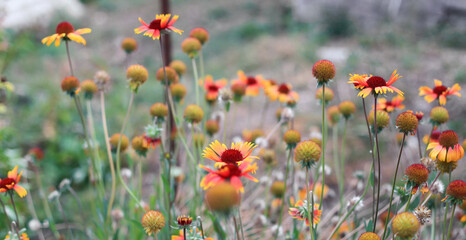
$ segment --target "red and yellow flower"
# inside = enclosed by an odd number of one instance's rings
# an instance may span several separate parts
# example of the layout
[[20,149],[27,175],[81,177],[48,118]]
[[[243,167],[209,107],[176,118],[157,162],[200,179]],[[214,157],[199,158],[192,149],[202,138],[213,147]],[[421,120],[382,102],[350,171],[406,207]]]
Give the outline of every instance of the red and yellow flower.
[[72,24],[68,22],[62,22],[57,25],[55,34],[49,36],[42,39],[41,42],[46,45],[49,46],[54,42],[56,47],[59,47],[61,39],[65,41],[74,41],[78,43],[83,43],[81,44],[86,45],[86,40],[80,35],[84,34],[91,33],[92,30],[90,28],[86,28],[80,29],[75,30]]
[[212,76],[211,75],[207,75],[203,84],[206,92],[206,99],[210,99],[213,100],[218,98],[219,90],[226,86],[228,84],[228,80],[226,79],[225,78],[214,81]]
[[430,88],[426,86],[423,86],[419,88],[419,96],[424,96],[424,99],[429,103],[437,99],[438,99],[440,105],[444,105],[446,104],[447,96],[451,95],[455,95],[461,98],[461,94],[458,92],[462,89],[461,88],[458,83],[455,84],[451,87],[447,87],[442,84],[442,81],[438,80],[439,79],[434,79],[434,83],[435,85],[433,89]]
[[0,193],[5,192],[12,190],[16,191],[17,194],[22,198],[27,195],[27,193],[26,189],[19,185],[18,184],[21,178],[23,171],[21,171],[18,175],[18,166],[14,166],[16,167],[12,170],[8,172],[8,177],[3,179],[0,179]]
[[183,30],[178,29],[172,26],[178,20],[179,16],[177,15],[172,16],[171,14],[157,14],[154,20],[151,21],[150,24],[145,23],[140,17],[139,20],[142,25],[142,26],[139,27],[134,29],[135,34],[139,34],[144,32],[144,36],[148,36],[152,38],[153,40],[158,39],[160,38],[161,34],[162,34],[170,30],[177,33],[182,34]]
[[202,156],[216,162],[216,166],[221,166],[225,164],[236,164],[240,165],[243,161],[250,160],[258,159],[258,156],[251,156],[252,151],[258,146],[253,143],[249,142],[232,143],[230,148],[227,148],[227,146],[217,141],[212,143],[204,150]]
[[244,160],[239,164],[226,164],[220,165],[218,169],[214,170],[202,165],[199,165],[200,167],[209,172],[201,181],[200,186],[205,190],[220,183],[225,182],[229,182],[237,191],[244,192],[244,188],[240,178],[243,177],[247,178],[255,182],[258,182],[258,179],[254,178],[251,174],[255,174],[255,173],[258,168],[257,163],[253,163],[253,159],[249,158],[249,159]]
[[438,142],[432,142],[428,144],[427,150],[432,149],[429,155],[432,159],[437,159],[444,162],[456,162],[464,156],[464,149],[459,143],[458,135],[452,130],[448,130],[441,133],[439,137]]
[[394,97],[393,97],[391,101],[388,100],[384,98],[380,99],[377,105],[377,110],[383,110],[390,113],[391,112],[398,109],[401,110],[405,108],[405,105],[403,104],[404,98],[402,95],[398,95]]
[[292,91],[292,87],[291,84],[287,84],[283,83],[284,84],[277,85],[273,85],[266,88],[265,87],[265,92],[268,97],[269,97],[270,101],[276,101],[277,99],[282,103],[286,103],[290,101],[297,101],[299,100],[299,96],[296,92]]
[[384,94],[388,92],[396,92],[400,95],[403,95],[403,92],[397,88],[392,86],[392,84],[402,77],[397,73],[396,69],[392,74],[388,82],[383,78],[379,76],[374,76],[360,75],[356,74],[352,75],[348,83],[353,83],[355,88],[361,90],[358,94],[358,96],[362,96],[363,98],[367,97],[371,93],[376,95],[379,94]]
[[[309,226],[309,221],[307,211],[306,201],[303,201],[299,200],[295,205],[294,207],[289,208],[289,214],[294,218],[300,220],[305,220],[307,226]],[[322,211],[318,209],[319,205],[318,204],[314,204],[313,217],[313,224],[318,224],[320,220],[320,218]]]
[[238,79],[233,80],[232,84],[242,83],[246,85],[246,95],[251,96],[256,96],[260,93],[260,88],[263,87],[265,81],[263,77],[261,75],[253,76],[246,76],[244,72],[240,70],[239,70],[237,74],[238,75]]

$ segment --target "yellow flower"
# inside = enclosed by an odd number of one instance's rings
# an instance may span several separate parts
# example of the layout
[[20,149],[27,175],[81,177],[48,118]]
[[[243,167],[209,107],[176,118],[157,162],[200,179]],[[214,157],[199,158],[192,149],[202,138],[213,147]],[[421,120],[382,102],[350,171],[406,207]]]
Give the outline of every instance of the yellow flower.
[[43,38],[41,42],[46,45],[49,46],[55,41],[55,46],[58,47],[60,46],[60,41],[63,37],[63,40],[67,41],[71,40],[84,45],[86,45],[86,40],[80,35],[89,33],[92,31],[90,28],[86,28],[80,29],[75,30],[72,24],[68,22],[62,22],[57,25],[56,29],[56,33],[50,36]]

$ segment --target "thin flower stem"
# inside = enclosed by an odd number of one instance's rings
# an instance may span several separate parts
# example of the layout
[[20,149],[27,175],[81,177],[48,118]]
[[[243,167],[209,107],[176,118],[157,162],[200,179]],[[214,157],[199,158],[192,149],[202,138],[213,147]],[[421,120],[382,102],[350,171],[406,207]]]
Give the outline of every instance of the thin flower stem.
[[184,240],[188,239],[186,237],[186,227],[184,227],[183,230],[183,236]]
[[436,230],[435,232],[436,228],[436,224],[437,220],[436,215],[436,207],[433,207],[432,210],[432,219],[431,236],[431,240],[435,240]]
[[325,111],[325,88],[326,88],[325,84],[323,84],[322,89],[322,184],[321,195],[320,199],[321,203],[319,205],[319,210],[322,209],[324,192],[325,180],[325,159],[326,139],[326,132]]
[[10,199],[15,213],[17,225],[19,228],[19,216],[17,211],[15,202],[13,198],[13,192],[11,191],[9,191]]
[[285,171],[285,175],[284,184],[285,187],[283,196],[282,197],[282,201],[278,223],[277,231],[276,231],[274,239],[276,239],[278,238],[279,230],[281,226],[283,217],[283,213],[286,200],[287,184],[289,169],[291,158],[293,150],[293,147],[289,147],[288,155],[287,160]]
[[446,203],[444,218],[443,227],[442,236],[442,240],[446,239],[445,238],[445,236],[447,225],[446,227],[447,221],[447,215],[449,206],[449,202]]
[[198,53],[199,53],[199,57],[200,69],[200,77],[204,79],[205,75],[204,66],[203,53],[202,48],[201,49]]
[[199,107],[200,102],[199,97],[199,78],[197,70],[197,66],[196,63],[195,58],[191,58],[192,62],[194,77],[194,85],[196,97],[196,103]]
[[280,120],[270,131],[267,135],[265,139],[265,142],[268,142],[269,140],[273,135],[280,127],[284,122],[284,120],[280,119]]
[[224,119],[223,134],[223,143],[226,144],[228,143],[226,143],[227,135],[227,128],[228,116],[228,112],[225,106],[224,113]]
[[[330,240],[332,236],[336,233],[342,224],[349,216],[354,210],[358,204],[362,201],[365,196],[370,185],[370,174],[368,177],[364,191],[359,199],[354,205],[345,215],[339,222],[327,239],[328,240]],[[374,169],[374,163],[372,163],[370,172],[372,172]]]
[[105,194],[105,187],[103,183],[102,173],[101,169],[101,160],[99,154],[99,152],[97,146],[97,139],[96,137],[94,123],[92,111],[91,102],[90,100],[86,100],[87,117],[90,134],[90,139],[92,144],[93,145],[88,147],[92,148],[92,150],[94,157],[95,161],[93,161],[95,171],[97,176],[99,189],[100,187],[101,195],[104,196]]
[[129,194],[136,202],[137,206],[139,206],[141,210],[145,211],[144,210],[144,209],[140,203],[139,200],[130,189],[122,178],[120,170],[121,165],[120,160],[120,156],[121,144],[122,136],[125,130],[133,103],[134,99],[134,92],[131,92],[130,100],[129,103],[126,115],[123,122],[122,127],[119,134],[119,139],[116,152],[116,168],[118,177],[120,182]]
[[343,131],[341,147],[341,156],[340,165],[339,167],[341,170],[339,178],[340,186],[340,213],[341,213],[343,209],[344,189],[344,185],[345,177],[344,179],[345,167],[345,160],[346,148],[345,150],[346,144],[347,126],[348,120],[345,118],[344,126]]
[[[375,161],[374,150],[372,134],[370,128],[370,123],[369,125],[368,117],[365,104],[365,98],[362,98],[363,109],[364,113],[365,120],[368,132],[370,148],[371,149],[370,151],[372,159],[372,161],[375,167]],[[374,219],[375,209],[375,190],[373,185],[372,200],[372,215]],[[372,174],[373,180],[374,183],[375,181],[375,174]]]
[[[307,202],[306,200],[307,206],[307,216],[309,223],[311,238],[311,240],[314,240],[314,226],[313,222],[314,216],[314,203],[313,198],[311,199],[309,191],[309,169],[307,166],[305,172],[306,174],[305,178],[306,182],[306,186]],[[312,201],[312,210],[311,212],[311,207],[310,205]]]
[[[15,221],[12,221],[11,224],[11,226],[14,230],[15,231],[18,238],[19,239],[23,238],[20,236],[20,235],[17,224],[16,225]],[[12,237],[13,239],[13,236]]]
[[240,239],[244,240],[245,239],[244,237],[244,233],[242,220],[241,211],[241,200],[238,205],[238,213],[239,225],[242,238]]
[[240,236],[239,232],[238,227],[235,216],[233,214],[232,218],[234,223],[235,235],[236,233],[235,238],[236,239],[240,240],[241,239]]
[[378,170],[377,189],[377,201],[375,211],[374,224],[373,228],[373,232],[377,231],[376,230],[377,217],[379,208],[380,197],[380,193],[381,173],[381,168],[380,151],[378,141],[378,136],[377,117],[377,113],[376,109],[377,103],[377,95],[374,95],[374,107],[375,105],[374,114],[374,127],[376,148],[377,154]]
[[406,204],[405,211],[406,213],[408,211],[411,200],[413,195],[412,192],[409,194],[408,200]]
[[421,140],[420,136],[419,127],[418,127],[416,132],[418,143],[419,156],[422,160],[423,155],[422,157],[421,144]]
[[107,123],[105,109],[105,104],[104,93],[102,90],[100,93],[100,103],[102,119],[103,129],[105,138],[105,142],[107,151],[108,158],[111,174],[112,179],[111,194],[109,200],[107,209],[106,224],[108,224],[109,220],[110,220],[112,208],[115,196],[116,188],[116,177],[115,170],[112,153],[111,150],[109,137]]
[[428,138],[424,152],[424,156],[428,156],[426,155],[427,153],[427,148],[430,142],[432,134],[434,130],[435,126],[435,124],[432,124],[432,126],[429,136],[428,134]]
[[[43,190],[42,182],[41,177],[39,171],[37,167],[34,168],[34,172],[36,180],[35,182],[37,183],[39,194],[42,201],[42,206],[44,210],[48,220],[49,221],[53,224],[52,225],[54,224],[54,220],[48,201]],[[57,238],[58,239],[59,238],[59,234],[58,231],[56,231],[55,227],[51,227],[50,229],[51,229],[56,239]]]
[[[390,215],[393,198],[394,191],[397,177],[397,174],[399,167],[401,157],[404,144],[406,137],[406,133],[404,133],[403,136],[400,148],[400,151],[398,156],[397,163],[393,180],[392,187],[391,195],[390,197],[388,211],[388,216]],[[385,221],[384,231],[382,236],[382,240],[385,239],[385,236],[388,224],[389,221]],[[379,180],[380,182],[380,177]]]
[[450,238],[450,234],[453,223],[454,215],[456,207],[456,204],[453,205],[452,213],[450,219],[448,230],[448,232],[446,236],[447,236],[447,240]]
[[71,60],[69,48],[69,41],[65,41],[66,48],[68,60],[69,65],[70,69],[70,72],[73,77],[74,75],[74,73]]
[[[2,206],[7,222],[7,223],[11,223],[11,221],[7,213],[6,208],[1,198],[0,199],[0,203]],[[9,226],[11,231],[13,231],[11,228],[10,224]]]
[[199,224],[199,225],[201,232],[202,239],[205,239],[204,231],[202,221],[200,216],[197,217]]

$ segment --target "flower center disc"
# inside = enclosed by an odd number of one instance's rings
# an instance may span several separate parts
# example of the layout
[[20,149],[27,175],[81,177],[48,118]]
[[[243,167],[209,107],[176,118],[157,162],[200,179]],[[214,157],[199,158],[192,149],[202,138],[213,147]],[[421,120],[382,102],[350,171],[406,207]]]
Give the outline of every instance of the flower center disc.
[[458,136],[454,131],[449,130],[442,132],[439,137],[439,143],[444,147],[454,147],[459,141]]
[[58,24],[56,28],[56,33],[59,34],[64,34],[62,33],[68,34],[74,32],[74,28],[73,25],[68,22],[62,22]]
[[279,92],[283,94],[288,94],[290,92],[290,88],[285,84],[281,84],[278,89],[278,93]]
[[374,88],[379,87],[386,86],[386,82],[382,77],[376,76],[372,76],[374,77],[371,77],[366,81],[370,88]]
[[221,158],[222,162],[229,163],[236,163],[243,160],[243,157],[240,151],[235,149],[228,149],[222,153]]
[[227,164],[219,169],[218,172],[219,175],[224,178],[229,178],[233,176],[239,176],[241,172],[237,165],[231,164]]
[[219,91],[218,90],[218,87],[214,85],[210,85],[208,88],[208,91],[215,92]]
[[257,81],[255,77],[248,77],[247,80],[247,85],[253,85],[257,84]]
[[8,189],[12,187],[15,183],[16,182],[12,179],[10,178],[6,178],[1,181],[0,182],[0,188],[8,188]]
[[434,93],[438,95],[440,95],[446,91],[447,89],[448,88],[442,85],[440,86],[436,86],[433,90]]
[[440,131],[433,131],[431,135],[431,140],[438,140],[441,133]]
[[150,29],[161,29],[161,21],[160,19],[156,19],[152,21],[149,26]]

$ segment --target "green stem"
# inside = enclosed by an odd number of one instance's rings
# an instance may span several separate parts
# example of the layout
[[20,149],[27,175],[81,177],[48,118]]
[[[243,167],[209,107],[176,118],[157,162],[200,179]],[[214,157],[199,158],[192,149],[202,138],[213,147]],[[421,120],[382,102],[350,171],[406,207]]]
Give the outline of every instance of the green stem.
[[105,108],[104,92],[102,90],[100,93],[100,102],[101,112],[102,122],[104,134],[107,153],[112,180],[111,193],[108,204],[107,210],[106,221],[105,220],[106,226],[110,220],[112,208],[114,202],[116,190],[116,177],[114,164],[113,160],[113,156],[111,150],[110,142],[109,137],[106,117]]
[[73,77],[74,75],[74,73],[71,60],[69,48],[69,44],[68,42],[70,41],[65,41],[66,48],[68,60],[69,65],[70,69],[70,72]]
[[447,236],[447,240],[450,238],[450,235],[452,224],[453,226],[452,222],[453,224],[454,215],[456,207],[456,203],[455,205],[454,203],[451,216],[450,220],[449,225]]
[[[54,226],[54,221],[52,213],[46,196],[43,190],[42,182],[41,177],[39,172],[38,167],[33,167],[36,180],[38,187],[40,197],[42,201],[42,205],[43,207],[48,220],[51,224],[51,226]],[[58,239],[59,238],[59,234],[58,231],[56,231],[55,227],[51,227],[50,229],[51,229],[56,239],[57,238]]]
[[15,213],[16,219],[16,221],[17,219],[16,224],[19,229],[19,217],[15,203],[13,197],[13,192],[11,191],[9,191],[10,199]]
[[197,53],[199,53],[200,67],[200,77],[204,79],[205,78],[204,63],[203,57],[203,53],[202,49]]
[[449,202],[446,203],[444,218],[443,227],[442,236],[442,240],[446,239],[445,238],[445,236],[447,225],[446,227],[447,219],[447,215],[449,206]]
[[408,199],[407,204],[406,202],[405,212],[407,212],[409,208],[410,203],[413,195],[414,194],[410,193]]
[[122,127],[119,134],[119,139],[116,152],[116,169],[117,175],[121,184],[122,184],[125,189],[134,200],[136,203],[140,208],[140,209],[144,211],[144,209],[141,204],[139,200],[127,185],[123,179],[120,172],[121,164],[120,155],[122,154],[120,153],[121,147],[121,140],[127,124],[134,99],[134,92],[131,92],[130,100],[129,103],[126,115],[123,122]]
[[436,230],[435,232],[436,228],[436,219],[437,221],[436,214],[436,208],[435,205],[432,209],[432,219],[431,236],[431,240],[435,240]]
[[[306,182],[306,188],[307,202],[306,200],[307,206],[307,216],[309,223],[311,238],[311,240],[314,240],[314,226],[313,222],[314,214],[314,203],[313,198],[311,199],[309,191],[309,169],[310,168],[306,167],[306,174],[305,178]],[[311,212],[311,207],[310,205],[312,201],[312,210]]]
[[103,182],[102,174],[101,169],[101,161],[98,150],[97,145],[97,139],[96,137],[94,123],[92,111],[91,102],[90,100],[86,100],[87,118],[89,126],[90,135],[90,139],[92,139],[92,146],[91,146],[94,157],[95,161],[93,162],[95,171],[97,176],[97,180],[99,188],[100,188],[101,194],[103,197],[105,194],[105,188]]
[[12,230],[10,225],[11,221],[7,213],[6,208],[2,200],[1,199],[0,197],[0,203],[2,206],[7,222],[7,223],[9,227],[11,232],[12,231],[13,233],[13,228]]
[[[404,144],[406,136],[406,133],[404,133],[403,136],[400,148],[400,151],[398,156],[397,163],[393,180],[391,194],[389,202],[388,215],[388,216],[390,215],[393,198],[394,191],[396,182],[397,174],[399,167],[401,157]],[[389,220],[385,221],[384,231],[382,236],[382,240],[385,239],[385,236]],[[380,182],[380,179],[379,180]]]
[[325,83],[322,87],[322,134],[322,185],[320,201],[321,201],[319,205],[319,210],[321,210],[322,209],[324,192],[325,182],[325,155],[326,141],[325,114]]
[[199,78],[197,70],[197,66],[196,63],[195,58],[192,58],[192,62],[194,77],[194,85],[196,96],[196,103],[199,107],[200,102],[199,95]]
[[373,232],[377,231],[376,230],[376,226],[378,213],[379,208],[380,196],[381,172],[381,168],[380,151],[378,141],[378,136],[377,117],[377,113],[376,109],[377,103],[377,95],[374,95],[374,107],[375,105],[374,114],[374,127],[376,147],[377,154],[378,170],[377,192],[377,199],[375,211],[374,221]]
[[[372,134],[370,129],[370,125],[368,119],[368,117],[365,104],[365,98],[362,98],[363,109],[364,113],[365,120],[368,132],[370,148],[371,149],[370,151],[372,159],[373,164],[375,167],[375,156],[373,142]],[[375,210],[375,190],[373,185],[372,200],[372,215],[374,218]],[[375,182],[375,174],[376,173],[372,174],[373,182]]]
[[418,146],[419,156],[421,160],[422,158],[421,143],[421,139],[419,129],[419,127],[418,126],[416,133],[418,142]]
[[340,165],[339,167],[341,170],[339,178],[340,186],[339,191],[340,189],[340,213],[342,213],[343,207],[344,189],[344,185],[345,177],[344,179],[345,169],[345,160],[346,148],[345,150],[346,142],[347,126],[348,121],[346,118],[344,124],[343,133],[341,147],[341,156]]
[[282,197],[282,201],[281,205],[279,218],[278,223],[277,231],[276,231],[274,239],[276,239],[278,238],[279,230],[281,226],[283,217],[283,213],[286,200],[287,184],[289,169],[293,147],[289,147],[288,155],[287,160],[285,171],[285,175],[284,184],[285,187],[283,196]]
[[[370,176],[368,176],[365,189],[360,198],[354,205],[345,215],[339,222],[332,232],[329,236],[327,240],[330,240],[332,236],[336,233],[342,224],[349,216],[354,210],[358,204],[362,201],[367,192],[368,189],[370,185]],[[371,168],[370,172],[372,172],[374,169],[374,164],[373,162]]]
[[238,205],[238,214],[239,224],[241,235],[242,238],[240,239],[244,240],[245,239],[244,236],[243,224],[242,224],[241,209],[240,211],[241,207],[241,200]]

